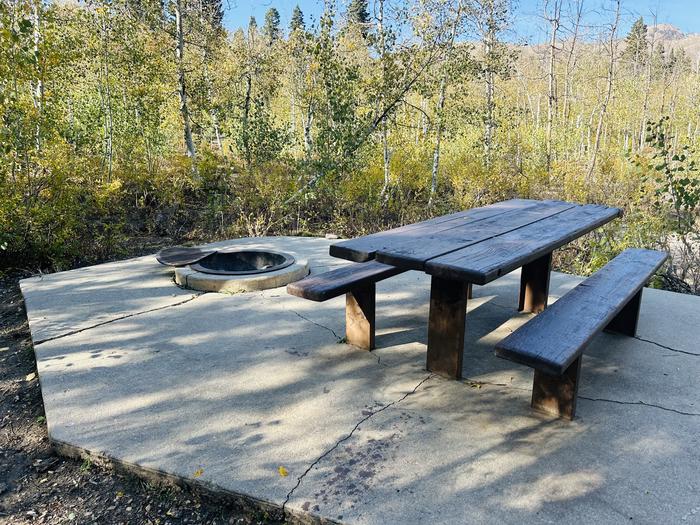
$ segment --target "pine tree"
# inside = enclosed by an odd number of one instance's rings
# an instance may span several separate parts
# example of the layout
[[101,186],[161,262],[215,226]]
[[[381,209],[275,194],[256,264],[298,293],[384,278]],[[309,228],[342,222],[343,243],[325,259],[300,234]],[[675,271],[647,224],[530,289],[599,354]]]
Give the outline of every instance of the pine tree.
[[625,40],[626,45],[623,57],[631,64],[636,72],[638,68],[646,63],[648,52],[647,27],[642,17],[635,21]]
[[222,23],[224,14],[223,11],[222,0],[203,0],[201,3],[202,12],[204,16],[214,29],[218,30],[222,29]]
[[265,16],[265,23],[263,29],[263,34],[267,41],[268,45],[271,45],[280,38],[280,16],[278,10],[272,6],[267,12]]
[[304,16],[302,11],[298,5],[296,5],[293,11],[290,23],[290,33],[301,30],[302,32],[305,28]]
[[368,8],[368,0],[352,0],[348,7],[347,16],[349,25],[355,25],[360,28],[363,38],[367,36],[370,19]]
[[665,76],[668,71],[668,63],[667,58],[666,49],[663,43],[659,43],[654,49],[652,65],[656,73],[659,78],[665,78]]

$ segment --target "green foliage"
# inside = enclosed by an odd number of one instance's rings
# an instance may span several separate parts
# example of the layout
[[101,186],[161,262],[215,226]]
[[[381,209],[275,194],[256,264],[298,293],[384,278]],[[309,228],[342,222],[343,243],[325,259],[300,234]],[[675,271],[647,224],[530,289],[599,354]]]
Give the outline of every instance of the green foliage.
[[302,11],[298,5],[296,5],[292,13],[290,21],[290,33],[293,33],[297,31],[303,31],[305,28],[304,16]]
[[92,467],[92,462],[90,458],[86,457],[83,461],[80,467],[80,472],[83,473],[89,472]]
[[[358,235],[516,196],[602,203],[623,208],[625,217],[558,253],[558,267],[588,274],[627,246],[667,246],[680,238],[685,255],[693,253],[700,195],[696,163],[700,129],[697,124],[698,70],[678,46],[649,48],[644,21],[638,20],[621,46],[609,105],[597,126],[607,87],[607,49],[580,37],[574,49],[570,36],[556,42],[551,157],[547,151],[548,71],[540,48],[510,45],[503,40],[514,15],[508,0],[431,0],[384,4],[383,16],[370,17],[367,0],[350,1],[346,17],[337,16],[330,1],[318,25],[305,27],[301,8],[293,11],[288,38],[280,30],[279,13],[271,7],[260,30],[253,18],[247,28],[228,34],[222,27],[222,1],[182,2],[184,59],[178,63],[172,4],[118,0],[75,3],[21,0],[0,3],[0,267],[62,269],[139,251],[142,239],[168,237],[172,243],[247,235],[332,233]],[[185,157],[181,84],[184,88],[196,158]],[[439,138],[440,153],[435,172],[440,180],[431,196],[432,173]],[[589,170],[593,149],[598,148],[595,169]],[[651,115],[673,115],[645,125]],[[693,283],[692,274],[682,271],[679,277]],[[675,252],[673,268],[684,267]]]
[[278,157],[280,152],[290,144],[290,137],[286,130],[276,125],[273,116],[266,105],[266,101],[261,97],[257,97],[252,100],[251,110],[246,121],[241,120],[237,123],[235,135],[237,150],[242,155],[248,155],[250,165],[268,162]]
[[272,6],[266,13],[265,18],[265,22],[263,28],[263,34],[265,37],[268,45],[274,44],[280,37],[280,16],[278,10]]
[[641,168],[644,179],[652,182],[654,203],[658,211],[668,217],[671,230],[679,234],[684,235],[694,230],[700,209],[700,178],[695,160],[691,157],[693,153],[688,145],[683,145],[676,154],[673,150],[673,137],[668,134],[670,117],[666,116],[656,122],[648,121],[646,129],[646,141],[652,150],[646,155],[638,157],[635,161],[636,165]]
[[370,18],[368,7],[368,0],[351,0],[347,12],[348,23],[359,27],[363,36],[367,37]]
[[358,114],[357,95],[361,81],[359,68],[338,52],[338,37],[333,32],[333,13],[327,10],[321,18],[321,30],[310,51],[317,64],[319,85],[318,94],[318,105],[323,109],[316,118],[316,133],[311,160],[312,171],[315,178],[330,175],[341,175],[350,171],[355,163],[356,159],[353,154],[365,136],[362,127],[363,122]]
[[632,64],[635,69],[639,66],[646,64],[648,57],[648,52],[649,44],[647,38],[647,27],[642,17],[640,17],[633,24],[625,40],[625,47],[623,56],[628,62]]

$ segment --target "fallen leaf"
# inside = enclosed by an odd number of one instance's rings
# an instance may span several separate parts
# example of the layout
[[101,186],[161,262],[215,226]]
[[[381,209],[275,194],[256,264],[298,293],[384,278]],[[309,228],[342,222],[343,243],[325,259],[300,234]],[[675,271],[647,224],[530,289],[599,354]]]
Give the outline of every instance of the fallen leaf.
[[36,373],[32,372],[33,373],[28,374],[25,379],[26,381],[30,381],[36,378]]
[[204,472],[204,469],[200,468],[196,470],[193,475],[194,478],[198,478],[202,476]]
[[284,477],[288,476],[288,470],[283,466],[279,466],[278,468],[278,472],[280,475],[280,476]]

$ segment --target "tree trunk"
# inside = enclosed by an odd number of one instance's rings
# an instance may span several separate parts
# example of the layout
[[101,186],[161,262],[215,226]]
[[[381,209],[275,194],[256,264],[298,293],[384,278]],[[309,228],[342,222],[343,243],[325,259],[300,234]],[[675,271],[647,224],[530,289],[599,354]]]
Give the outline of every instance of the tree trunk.
[[[486,10],[485,29],[483,33],[484,50],[486,63],[485,72],[485,89],[486,111],[483,143],[484,141],[484,164],[487,169],[492,167],[493,145],[496,127],[495,116],[495,90],[496,68],[493,62],[496,55],[497,39],[497,33],[499,29],[499,23],[497,9],[498,0],[489,0],[480,4],[481,8]],[[538,121],[539,119],[539,107],[538,109]]]
[[[382,74],[381,85],[380,106],[382,109],[385,105],[385,96],[388,86],[386,56],[386,42],[384,26],[384,0],[378,0],[378,17],[377,30],[379,38],[379,50]],[[381,196],[386,196],[390,183],[390,153],[388,143],[387,114],[383,115],[381,122],[382,145],[383,151],[383,172],[384,178]]]
[[576,59],[575,50],[578,38],[583,11],[583,0],[578,0],[576,4],[576,10],[574,22],[574,27],[566,65],[564,96],[562,118],[565,123],[569,121],[570,100],[572,85],[572,77],[576,64]]
[[561,9],[561,0],[554,0],[552,16],[548,16],[547,10],[548,2],[545,2],[545,14],[551,26],[551,32],[549,48],[548,81],[548,106],[546,136],[546,166],[548,175],[551,169],[552,153],[552,138],[554,119],[556,108],[556,86],[555,69],[556,43],[557,33],[559,29]]
[[108,31],[106,18],[107,14],[103,12],[100,27],[101,33],[102,57],[102,62],[100,72],[102,79],[102,89],[101,87],[103,105],[104,121],[104,160],[107,167],[107,181],[110,182],[112,177],[113,155],[113,122],[110,77],[108,43],[110,39]]
[[182,4],[182,0],[175,0],[174,5],[175,10],[176,32],[176,55],[178,75],[178,90],[180,105],[180,111],[183,122],[183,131],[186,150],[186,155],[194,160],[195,156],[195,149],[191,129],[186,82],[186,76],[184,64],[185,47],[184,40],[184,22]]
[[439,169],[441,140],[444,126],[444,111],[446,96],[448,70],[447,66],[451,58],[457,31],[461,22],[463,4],[463,0],[458,0],[457,9],[456,13],[453,19],[448,47],[446,52],[445,61],[443,65],[439,91],[439,96],[436,114],[437,119],[436,128],[436,138],[433,155],[433,159],[430,194],[428,204],[432,205],[435,194],[437,190]]
[[616,38],[620,15],[620,0],[616,0],[616,8],[614,21],[611,27],[608,44],[609,46],[609,58],[607,72],[607,87],[599,114],[592,154],[586,176],[586,181],[590,181],[596,164],[605,117],[609,103],[611,99],[613,91],[615,74],[616,54],[617,47]]
[[[37,65],[37,74],[36,81],[32,89],[32,95],[33,103],[39,117],[36,124],[35,131],[35,146],[37,154],[41,151],[42,142],[41,137],[41,119],[43,111],[44,92],[43,73],[41,65]],[[35,56],[40,57],[39,51],[41,40],[41,10],[43,5],[41,0],[33,0],[31,3],[31,15],[33,27],[33,40]]]
[[305,151],[307,159],[310,159],[312,151],[312,140],[311,131],[313,120],[314,114],[313,103],[309,101],[306,118],[304,126],[304,143]]
[[[651,41],[648,48],[647,65],[644,92],[644,98],[642,106],[640,126],[639,129],[639,135],[638,150],[642,150],[645,146],[647,117],[651,87],[652,77],[652,71],[653,55],[656,31],[653,31]],[[654,29],[656,29],[656,18],[654,21]]]
[[250,147],[249,124],[251,99],[252,95],[252,77],[250,73],[245,73],[246,88],[244,102],[244,109],[242,121],[242,141],[243,145],[246,170],[250,171],[252,164],[252,155]]
[[438,176],[440,157],[440,151],[443,128],[444,116],[443,117],[446,94],[446,86],[447,82],[445,72],[441,80],[439,98],[437,108],[436,138],[433,155],[431,183],[430,195],[428,205],[432,205],[433,198],[437,190],[438,182]]

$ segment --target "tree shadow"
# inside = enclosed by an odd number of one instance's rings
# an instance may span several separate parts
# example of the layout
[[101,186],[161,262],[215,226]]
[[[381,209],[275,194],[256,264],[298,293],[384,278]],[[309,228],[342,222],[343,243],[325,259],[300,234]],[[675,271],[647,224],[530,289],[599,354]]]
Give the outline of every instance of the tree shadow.
[[[691,507],[692,495],[682,477],[700,470],[697,443],[700,418],[685,418],[649,407],[580,400],[578,419],[571,423],[538,416],[529,410],[530,369],[493,357],[493,344],[529,317],[517,313],[517,273],[477,289],[468,306],[463,383],[430,377],[424,369],[429,279],[416,271],[381,282],[378,288],[378,351],[369,353],[337,341],[343,333],[344,302],[342,297],[320,304],[287,295],[283,289],[237,295],[205,294],[192,301],[118,320],[35,346],[51,438],[131,464],[185,478],[208,486],[281,505],[292,491],[291,508],[334,519],[395,522],[410,516],[437,523],[500,521],[573,521],[576,516],[596,516],[598,520],[676,518]],[[652,371],[662,350],[636,341],[604,335],[591,346],[591,358],[584,358],[584,381],[613,399],[624,399],[627,391],[656,401],[680,386],[671,379],[653,384],[660,392],[649,392],[633,375],[634,365]],[[100,299],[111,302],[121,287],[118,312],[143,307],[143,301],[123,291],[123,282],[110,276],[105,267],[105,277],[97,282],[70,278],[73,293],[56,294],[61,279],[56,275],[41,296],[42,311],[56,312],[61,325],[64,308],[91,296],[92,314],[78,320],[82,323],[101,318]],[[179,290],[165,278],[154,279],[156,295],[164,297]],[[683,362],[689,374],[698,372],[697,359],[686,355]],[[134,270],[147,266],[155,264],[142,258],[132,261]],[[307,253],[315,257],[324,245],[316,242]],[[316,267],[332,264],[320,258]],[[570,286],[562,276],[560,288]]]

